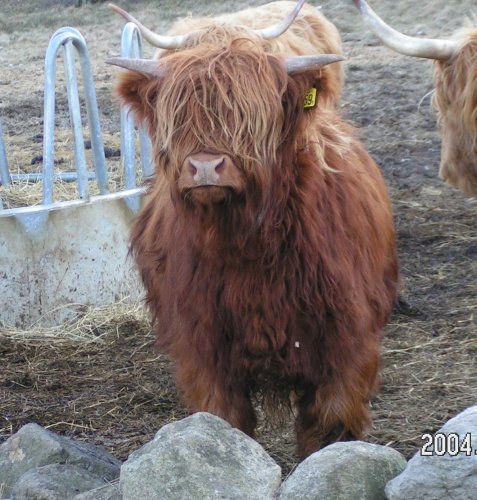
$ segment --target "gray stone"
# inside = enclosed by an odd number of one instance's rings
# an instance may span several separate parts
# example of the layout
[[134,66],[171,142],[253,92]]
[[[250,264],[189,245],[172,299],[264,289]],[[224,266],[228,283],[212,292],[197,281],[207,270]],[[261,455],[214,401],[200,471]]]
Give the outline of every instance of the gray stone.
[[385,498],[384,489],[388,481],[403,471],[406,465],[406,460],[399,452],[388,447],[358,441],[334,443],[311,455],[298,466],[282,485],[278,496],[278,500],[321,500],[325,499],[342,500],[376,500]]
[[90,444],[78,442],[57,435],[36,424],[27,424],[0,446],[0,490],[2,498],[6,498],[20,477],[26,472],[34,468],[55,463],[76,465],[108,481],[112,480],[118,477],[121,463],[103,449]]
[[8,34],[4,33],[0,33],[0,47],[4,47],[9,45],[10,41],[10,37]]
[[61,464],[50,464],[45,466],[32,469],[23,474],[13,489],[12,494],[12,499],[19,500],[35,499],[36,500],[63,500],[71,498],[79,493],[103,486],[104,482],[95,475],[77,466]]
[[122,496],[119,487],[119,481],[114,481],[114,482],[92,490],[79,494],[73,497],[72,500],[122,500]]
[[[448,421],[434,436],[441,435],[458,434],[460,443],[467,436],[469,440],[469,455],[464,448],[460,451],[449,448],[440,449],[436,448],[431,450],[432,456],[421,456],[423,448],[410,460],[404,472],[387,484],[385,491],[388,499],[395,500],[430,499],[434,500],[441,499],[466,500],[477,497],[477,406],[473,406]],[[446,450],[452,452],[440,456],[436,454]],[[454,451],[458,451],[454,456]]]
[[231,499],[264,500],[273,498],[279,487],[281,479],[281,469],[258,443],[220,418],[204,413],[197,413],[192,416],[165,426],[157,433],[154,439],[132,454],[121,468],[120,481],[123,500],[174,499]]

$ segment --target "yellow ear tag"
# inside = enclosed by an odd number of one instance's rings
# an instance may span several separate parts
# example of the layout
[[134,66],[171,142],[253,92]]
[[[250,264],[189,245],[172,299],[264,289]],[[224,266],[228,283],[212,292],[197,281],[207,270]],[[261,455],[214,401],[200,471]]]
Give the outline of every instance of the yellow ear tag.
[[304,108],[308,108],[316,106],[317,89],[313,87],[308,90],[306,95],[305,96],[304,104]]

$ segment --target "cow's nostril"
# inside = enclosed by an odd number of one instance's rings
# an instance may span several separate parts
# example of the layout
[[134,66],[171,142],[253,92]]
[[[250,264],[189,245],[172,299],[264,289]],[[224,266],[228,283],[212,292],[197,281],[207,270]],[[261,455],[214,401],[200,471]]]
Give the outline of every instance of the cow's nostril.
[[190,159],[187,163],[188,163],[188,167],[190,172],[192,176],[195,176],[197,172],[197,168],[196,167]]
[[224,170],[225,166],[225,161],[223,157],[220,162],[220,163],[215,166],[215,171],[220,174]]

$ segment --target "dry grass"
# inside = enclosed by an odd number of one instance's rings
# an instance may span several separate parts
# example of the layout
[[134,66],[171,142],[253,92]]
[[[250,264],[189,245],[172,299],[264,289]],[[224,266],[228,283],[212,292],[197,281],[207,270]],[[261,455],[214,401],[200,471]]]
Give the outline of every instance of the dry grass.
[[34,328],[27,332],[13,329],[0,329],[0,352],[3,362],[0,384],[0,414],[2,418],[0,425],[0,435],[7,436],[24,423],[34,421],[61,433],[87,439],[105,446],[122,458],[153,435],[159,424],[184,415],[177,400],[171,380],[167,373],[168,362],[154,352],[152,336],[149,323],[140,304],[124,304],[87,310],[75,320],[59,329]]

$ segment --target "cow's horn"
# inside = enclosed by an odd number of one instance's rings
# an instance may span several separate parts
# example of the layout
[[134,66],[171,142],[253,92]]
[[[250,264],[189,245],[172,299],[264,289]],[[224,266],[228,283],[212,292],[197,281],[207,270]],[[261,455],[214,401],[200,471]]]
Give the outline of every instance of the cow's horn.
[[109,3],[108,6],[126,20],[135,24],[138,28],[142,36],[149,42],[156,47],[166,49],[178,49],[184,47],[190,34],[171,36],[164,36],[155,33],[146,27],[139,21],[127,12],[113,3]]
[[144,73],[154,77],[161,77],[166,74],[166,70],[164,64],[157,60],[145,59],[134,59],[118,57],[115,57],[106,59],[106,63],[124,68],[132,71]]
[[305,0],[298,0],[292,11],[280,22],[270,27],[258,30],[254,30],[256,34],[260,36],[265,39],[268,39],[277,37],[286,31],[295,19],[305,2]]
[[457,48],[457,42],[449,40],[418,38],[405,35],[392,28],[383,21],[371,8],[364,0],[353,0],[364,20],[375,34],[379,37],[384,44],[393,50],[404,55],[415,57],[444,60],[452,56],[455,52]]
[[[174,36],[165,36],[156,34],[127,12],[113,3],[107,5],[126,20],[135,24],[138,28],[144,38],[153,45],[159,48],[168,49],[178,49],[184,47],[191,33]],[[298,0],[292,11],[280,22],[270,27],[257,30],[254,30],[256,34],[266,39],[274,38],[286,31],[295,19],[305,2],[305,0]]]
[[346,59],[344,56],[335,54],[322,54],[318,55],[296,56],[287,57],[285,60],[285,64],[288,74],[292,74],[314,69],[318,69],[328,64],[338,62]]

